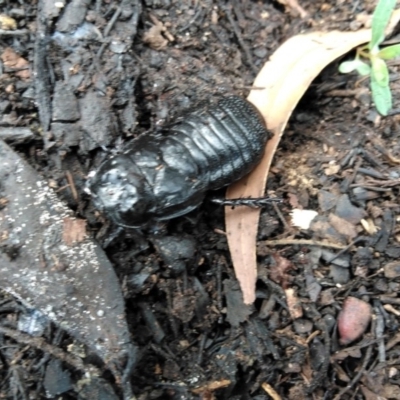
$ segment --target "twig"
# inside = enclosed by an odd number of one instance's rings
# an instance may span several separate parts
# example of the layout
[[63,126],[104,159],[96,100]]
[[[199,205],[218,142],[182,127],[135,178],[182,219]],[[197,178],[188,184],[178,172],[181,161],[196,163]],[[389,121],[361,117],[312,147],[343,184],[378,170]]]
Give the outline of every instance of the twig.
[[78,192],[77,192],[73,177],[70,171],[68,169],[65,174],[66,174],[66,177],[73,197],[76,202],[80,201],[79,200]]
[[81,371],[85,373],[89,372],[97,376],[101,376],[102,372],[96,367],[92,365],[85,364],[82,359],[71,355],[65,352],[61,349],[48,343],[43,338],[39,337],[33,337],[29,335],[13,329],[0,326],[0,333],[1,333],[14,339],[19,343],[27,344],[44,352],[46,352],[59,359],[67,363],[76,369]]
[[[203,12],[203,8],[201,2],[196,0],[195,1],[194,12],[194,16],[182,27],[177,30],[180,34],[181,33],[188,29],[197,19]],[[207,5],[210,6],[212,5]]]
[[138,359],[137,352],[137,347],[130,343],[127,347],[127,359],[126,364],[121,373],[121,369],[117,363],[113,362],[108,365],[111,371],[115,377],[117,384],[119,384],[122,390],[124,400],[137,400],[132,390],[132,386],[130,380],[132,373],[134,369],[137,364]]
[[349,384],[345,387],[335,396],[333,400],[338,400],[342,399],[344,394],[346,393],[358,382],[365,371],[368,363],[372,354],[372,345],[370,345],[367,349],[362,366],[356,375]]
[[0,36],[21,36],[29,34],[31,32],[27,29],[13,30],[8,30],[0,29]]
[[379,363],[385,363],[386,361],[386,354],[385,343],[383,337],[385,327],[385,323],[383,313],[382,306],[378,300],[374,300],[374,310],[376,315],[376,319],[375,334],[377,339],[381,339],[378,345]]
[[36,90],[36,100],[39,111],[39,118],[44,132],[48,131],[50,125],[51,117],[50,86],[47,59],[47,51],[46,47],[47,41],[47,30],[46,21],[44,20],[42,11],[44,7],[43,0],[40,0],[38,9],[37,28],[35,44],[34,59],[35,88]]
[[286,231],[289,232],[291,232],[293,229],[293,227],[288,224],[281,211],[275,202],[271,203],[274,209],[274,210],[278,216],[284,226]]
[[340,251],[328,261],[326,262],[331,263],[339,257],[346,252],[353,246],[358,243],[362,241],[368,241],[369,239],[369,238],[362,236],[356,239]]
[[333,243],[326,242],[322,241],[317,241],[305,239],[282,239],[278,240],[266,240],[261,243],[265,244],[267,246],[276,246],[295,245],[299,245],[318,246],[331,248],[341,250],[349,248],[347,247],[349,246],[340,245]]
[[330,352],[331,342],[329,332],[327,327],[325,321],[321,319],[316,326],[322,331],[324,339],[324,357],[321,365],[315,376],[310,384],[306,389],[306,393],[309,394],[313,393],[315,389],[321,385],[323,381],[327,379],[327,374],[330,363]]
[[118,19],[122,11],[121,7],[119,6],[118,6],[115,12],[110,20],[107,25],[104,31],[103,36],[105,38],[107,38],[111,30]]

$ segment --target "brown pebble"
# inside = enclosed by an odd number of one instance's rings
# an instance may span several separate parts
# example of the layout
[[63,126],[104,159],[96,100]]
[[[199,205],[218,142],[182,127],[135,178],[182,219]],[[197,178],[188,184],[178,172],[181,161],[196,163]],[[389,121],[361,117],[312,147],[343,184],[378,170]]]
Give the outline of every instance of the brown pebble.
[[371,319],[372,310],[369,304],[354,297],[348,297],[344,302],[338,317],[338,327],[341,345],[347,345],[360,337],[365,331]]

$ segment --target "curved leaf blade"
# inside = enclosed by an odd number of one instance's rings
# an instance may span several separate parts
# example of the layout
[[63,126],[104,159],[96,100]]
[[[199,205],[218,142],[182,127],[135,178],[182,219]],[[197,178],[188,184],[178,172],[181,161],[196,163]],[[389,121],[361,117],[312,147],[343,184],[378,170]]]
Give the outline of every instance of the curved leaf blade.
[[393,59],[399,56],[400,56],[400,44],[396,44],[396,45],[389,46],[385,48],[380,50],[378,54],[378,57],[382,59],[388,60]]
[[379,85],[383,87],[389,86],[389,73],[387,65],[384,60],[383,60],[379,58],[374,58],[370,60],[372,64],[371,75],[371,81],[373,77],[375,82]]
[[391,92],[389,86],[383,86],[378,83],[373,75],[371,75],[371,79],[370,86],[371,84],[372,97],[375,104],[376,108],[381,115],[386,116],[392,107],[392,99]]
[[372,23],[372,31],[371,40],[369,46],[371,52],[377,52],[378,45],[384,40],[385,34],[385,29],[389,22],[392,13],[396,4],[396,0],[379,0],[377,5],[373,14]]

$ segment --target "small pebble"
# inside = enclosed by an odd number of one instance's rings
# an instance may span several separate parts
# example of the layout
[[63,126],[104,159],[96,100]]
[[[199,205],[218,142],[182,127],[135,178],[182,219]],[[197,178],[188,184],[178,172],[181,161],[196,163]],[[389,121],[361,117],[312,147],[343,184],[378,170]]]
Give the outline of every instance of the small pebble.
[[256,49],[253,52],[256,57],[263,59],[267,56],[267,52],[266,48],[261,47]]
[[344,302],[338,317],[338,328],[340,339],[340,345],[346,345],[354,341],[362,336],[369,324],[372,316],[372,310],[369,304],[354,297],[348,297]]
[[329,332],[333,332],[332,331],[336,323],[334,316],[330,314],[327,314],[323,316],[323,321],[324,319],[327,328]]
[[312,330],[313,326],[312,322],[306,319],[301,318],[296,320],[293,323],[294,329],[297,334],[301,334],[310,333]]

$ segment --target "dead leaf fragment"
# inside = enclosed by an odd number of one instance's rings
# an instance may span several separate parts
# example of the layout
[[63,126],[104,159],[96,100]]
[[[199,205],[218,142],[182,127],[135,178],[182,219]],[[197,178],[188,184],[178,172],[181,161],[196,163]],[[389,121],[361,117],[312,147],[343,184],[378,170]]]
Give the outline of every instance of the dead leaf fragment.
[[14,19],[10,17],[5,14],[0,14],[0,29],[7,30],[13,30],[17,29],[17,23]]
[[271,256],[273,261],[269,268],[269,275],[270,279],[282,286],[284,288],[288,287],[289,283],[292,279],[290,275],[289,276],[289,271],[293,270],[294,266],[291,261],[285,258],[276,253]]
[[357,231],[355,225],[348,221],[342,218],[341,218],[334,214],[330,214],[329,217],[329,221],[333,228],[342,235],[346,237],[349,241],[353,240],[357,235]]
[[[247,176],[229,187],[227,191],[227,198],[254,197],[263,197],[267,177],[272,160],[288,120],[293,110],[313,80],[329,63],[358,46],[368,42],[371,36],[371,30],[364,29],[356,32],[318,32],[292,37],[279,48],[275,52],[264,66],[254,81],[253,86],[261,89],[251,91],[248,98],[259,110],[265,121],[268,128],[274,135],[267,144],[264,158],[256,168]],[[227,238],[236,275],[240,283],[243,294],[244,301],[247,305],[255,301],[255,287],[257,276],[256,247],[256,239],[260,210],[238,207],[233,210],[229,208],[225,208]],[[393,14],[386,34],[390,33],[396,25],[400,18],[400,10],[396,10]]]
[[[229,386],[231,383],[231,381],[227,379],[223,379],[218,381],[218,380],[210,382],[200,387],[190,390],[195,394],[201,394],[204,396],[209,392],[213,392],[219,389]],[[203,398],[207,398],[209,397],[201,397]]]
[[14,74],[24,80],[30,79],[29,62],[23,58],[18,55],[12,48],[8,47],[3,52],[1,55],[1,58],[5,66],[11,69],[17,70]]
[[299,318],[303,317],[303,312],[301,304],[294,289],[293,288],[285,289],[286,299],[290,315],[293,320]]
[[173,41],[174,37],[170,34],[162,22],[161,22],[154,16],[150,15],[151,20],[155,24],[143,35],[143,41],[149,45],[152,49],[157,50],[162,50],[168,45],[168,41]]
[[330,176],[337,174],[340,170],[341,167],[338,165],[329,165],[324,171],[325,175]]

